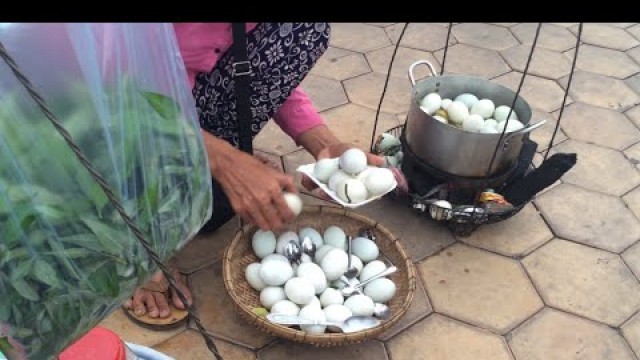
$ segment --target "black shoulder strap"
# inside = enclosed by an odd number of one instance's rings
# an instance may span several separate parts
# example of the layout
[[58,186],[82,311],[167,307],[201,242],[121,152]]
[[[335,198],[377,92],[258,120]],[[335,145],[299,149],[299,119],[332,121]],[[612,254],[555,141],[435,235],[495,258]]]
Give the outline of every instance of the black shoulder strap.
[[249,153],[253,153],[252,142],[250,99],[250,83],[251,68],[248,60],[247,49],[246,31],[245,23],[232,23],[233,43],[233,51],[234,59],[232,75],[235,81],[235,90],[237,118],[239,133],[239,144],[241,150]]

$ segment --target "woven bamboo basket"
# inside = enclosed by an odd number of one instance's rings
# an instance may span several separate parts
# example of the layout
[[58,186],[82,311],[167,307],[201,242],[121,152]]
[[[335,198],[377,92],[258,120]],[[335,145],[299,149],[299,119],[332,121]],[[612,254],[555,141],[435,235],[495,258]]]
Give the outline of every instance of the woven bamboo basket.
[[238,230],[233,240],[225,251],[223,262],[223,273],[225,286],[239,313],[250,323],[272,335],[293,341],[322,347],[337,346],[361,342],[378,336],[386,331],[399,321],[411,305],[415,293],[416,279],[414,266],[396,237],[388,229],[367,217],[345,209],[323,206],[306,206],[289,229],[295,231],[307,226],[313,227],[322,233],[327,226],[336,225],[340,227],[349,235],[355,236],[362,229],[372,229],[376,237],[376,242],[382,254],[381,260],[385,261],[384,256],[399,269],[390,277],[396,285],[396,294],[387,304],[391,310],[391,318],[384,320],[380,326],[367,330],[349,334],[341,333],[308,334],[300,330],[273,323],[253,313],[251,309],[262,306],[259,300],[259,292],[253,289],[245,279],[245,269],[251,262],[259,262],[251,247],[251,239],[257,228],[252,226],[246,226]]

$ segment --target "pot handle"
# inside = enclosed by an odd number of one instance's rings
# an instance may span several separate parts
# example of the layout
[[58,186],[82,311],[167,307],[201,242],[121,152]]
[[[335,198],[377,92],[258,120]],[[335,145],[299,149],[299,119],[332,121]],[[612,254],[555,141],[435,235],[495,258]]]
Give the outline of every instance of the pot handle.
[[508,146],[510,139],[517,135],[519,135],[530,132],[540,127],[546,123],[546,120],[542,120],[534,124],[529,124],[521,129],[518,130],[510,133],[505,134],[505,136],[503,140],[503,151]]
[[431,74],[431,76],[437,76],[435,69],[431,63],[429,61],[425,60],[419,60],[410,65],[408,72],[409,78],[412,84],[412,86],[415,86],[416,82],[413,72],[414,68],[418,65],[419,65],[423,64],[428,66],[430,70]]

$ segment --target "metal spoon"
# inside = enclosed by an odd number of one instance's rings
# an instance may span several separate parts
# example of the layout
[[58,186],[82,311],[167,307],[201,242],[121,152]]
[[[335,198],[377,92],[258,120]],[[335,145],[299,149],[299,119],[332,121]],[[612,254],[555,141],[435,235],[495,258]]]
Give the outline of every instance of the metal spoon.
[[387,319],[390,317],[391,313],[390,309],[387,305],[380,303],[375,303],[374,306],[374,316],[381,319]]
[[309,238],[311,237],[304,237],[301,243],[301,246],[302,252],[308,255],[313,259],[317,249],[315,243]]
[[371,316],[352,316],[346,319],[343,323],[317,321],[298,316],[293,316],[281,314],[267,314],[267,319],[275,323],[283,325],[317,325],[337,328],[344,333],[353,333],[379,326],[382,322],[378,319]]
[[348,264],[346,272],[344,274],[345,277],[349,279],[355,278],[358,272],[358,270],[356,267],[352,266],[352,246],[351,244],[352,238],[351,236],[347,236],[348,258]]
[[387,276],[396,272],[398,267],[392,266],[383,271],[360,283],[356,285],[349,285],[344,287],[341,291],[342,295],[346,297],[350,296],[369,283],[377,279]]
[[291,262],[295,262],[297,263],[300,259],[302,255],[302,251],[301,251],[300,247],[295,241],[291,240],[287,244],[284,249],[284,254],[287,259]]

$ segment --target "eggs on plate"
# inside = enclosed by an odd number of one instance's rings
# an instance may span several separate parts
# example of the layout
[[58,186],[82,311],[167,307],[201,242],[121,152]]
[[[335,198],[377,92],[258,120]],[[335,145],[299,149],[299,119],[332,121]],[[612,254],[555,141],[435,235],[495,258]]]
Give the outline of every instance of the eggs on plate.
[[388,168],[380,168],[367,165],[367,157],[364,151],[356,148],[351,148],[346,151],[338,158],[320,159],[313,166],[313,170],[309,175],[326,187],[325,191],[330,195],[348,204],[360,204],[365,202],[370,199],[378,197],[392,190],[396,184],[393,174]]
[[525,126],[519,121],[517,113],[508,106],[504,105],[496,106],[492,100],[488,99],[480,99],[475,95],[468,93],[464,93],[459,95],[453,99],[442,99],[438,93],[428,93],[420,102],[419,107],[426,113],[442,123],[447,124],[469,132],[490,134],[501,133],[506,128],[506,132],[513,132],[521,129]]
[[[360,292],[345,298],[340,290],[346,285],[341,278],[348,268],[347,235],[344,230],[338,226],[332,225],[323,230],[303,226],[297,233],[288,229],[277,235],[270,231],[257,230],[252,236],[251,243],[254,254],[261,260],[249,264],[245,269],[245,276],[248,283],[259,295],[260,304],[272,314],[297,315],[320,321],[341,322],[353,315],[373,316],[375,303],[386,303],[392,299],[396,292],[396,285],[390,278],[385,277],[372,281],[363,287]],[[352,241],[352,258],[351,265],[357,269],[357,275],[348,282],[353,285],[358,284],[385,270],[388,266],[378,259],[380,251],[375,242],[365,237],[354,237]],[[315,256],[307,261],[292,265],[286,257],[279,252],[285,242],[293,241],[298,242],[307,236],[317,247]],[[300,325],[301,330],[309,333],[320,334],[329,330],[324,326],[318,325]]]

